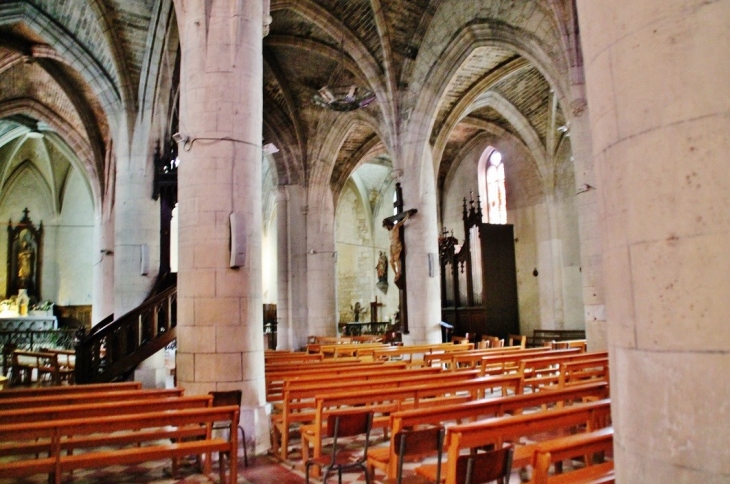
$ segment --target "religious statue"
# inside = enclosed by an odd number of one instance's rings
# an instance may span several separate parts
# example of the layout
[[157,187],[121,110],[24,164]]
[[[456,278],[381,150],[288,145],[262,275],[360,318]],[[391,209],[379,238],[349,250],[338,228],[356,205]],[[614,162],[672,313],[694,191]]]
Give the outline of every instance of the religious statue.
[[360,317],[361,313],[363,315],[367,312],[367,308],[364,308],[359,301],[355,303],[354,307],[352,306],[351,305],[351,309],[353,312],[354,318],[354,322],[359,322]]
[[35,254],[28,240],[22,240],[17,258],[17,266],[18,288],[26,289],[33,284],[33,271]]
[[391,258],[390,263],[394,273],[394,281],[396,282],[400,281],[402,265],[401,260],[402,244],[400,234],[401,226],[409,219],[411,212],[405,212],[405,216],[399,220],[389,228],[390,232],[390,254]]
[[387,293],[388,287],[388,260],[384,251],[380,251],[378,262],[376,266],[376,272],[378,280],[376,285],[382,292]]
[[23,212],[23,216],[17,225],[13,225],[11,220],[8,225],[7,281],[6,290],[6,298],[17,294],[19,290],[26,290],[29,298],[40,300],[41,273],[43,222],[36,229],[28,215],[30,211],[26,208]]

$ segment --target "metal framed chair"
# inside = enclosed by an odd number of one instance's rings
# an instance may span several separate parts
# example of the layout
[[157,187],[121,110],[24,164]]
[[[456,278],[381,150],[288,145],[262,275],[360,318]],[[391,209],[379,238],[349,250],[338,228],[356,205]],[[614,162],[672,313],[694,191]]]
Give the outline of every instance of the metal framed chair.
[[[365,476],[366,483],[370,484],[370,478],[366,466],[366,458],[369,445],[373,416],[372,411],[343,411],[328,415],[326,437],[333,439],[331,454],[308,459],[305,465],[305,482],[309,484],[309,474],[311,466],[316,465],[323,468],[323,483],[326,483],[330,474],[338,473],[338,484],[342,484],[342,472],[358,468],[362,470]],[[340,439],[346,437],[352,437],[365,434],[365,441],[362,456],[353,461],[351,452],[343,452],[345,446]]]
[[484,484],[496,481],[500,484],[508,484],[511,472],[514,447],[510,445],[500,449],[468,455],[459,456],[456,465],[456,478],[455,482],[458,484]]
[[[396,434],[394,441],[398,447],[398,453],[397,476],[395,480],[391,479],[385,479],[382,484],[440,484],[441,480],[441,470],[444,435],[444,428],[441,426],[417,430],[404,430]],[[418,456],[426,457],[435,454],[437,455],[436,474],[436,479],[433,481],[421,475],[416,474],[403,477],[403,466],[406,458]]]
[[[234,405],[241,406],[242,398],[242,390],[233,390],[231,391],[212,391],[208,393],[213,397],[213,407]],[[245,467],[248,467],[247,451],[244,428],[240,425],[238,425],[238,432],[239,430],[241,444],[244,452],[244,463]],[[217,423],[213,426],[213,430],[228,429],[229,427],[227,423]],[[221,461],[220,465],[222,466],[223,462]]]

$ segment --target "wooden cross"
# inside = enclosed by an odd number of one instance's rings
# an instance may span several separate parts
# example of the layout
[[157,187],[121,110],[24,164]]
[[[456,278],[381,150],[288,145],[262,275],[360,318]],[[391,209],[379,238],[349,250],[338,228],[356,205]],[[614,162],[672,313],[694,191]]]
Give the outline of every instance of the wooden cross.
[[403,202],[402,191],[400,183],[396,183],[395,195],[397,199],[394,201],[395,215],[388,217],[383,220],[383,226],[391,232],[390,262],[394,272],[394,281],[399,290],[400,314],[400,320],[404,334],[409,334],[406,288],[406,252],[404,232],[406,220],[417,213],[417,209],[403,210]]
[[383,302],[378,302],[378,298],[376,294],[375,299],[375,301],[370,303],[371,309],[371,321],[372,323],[379,322],[378,319],[378,308],[384,306]]

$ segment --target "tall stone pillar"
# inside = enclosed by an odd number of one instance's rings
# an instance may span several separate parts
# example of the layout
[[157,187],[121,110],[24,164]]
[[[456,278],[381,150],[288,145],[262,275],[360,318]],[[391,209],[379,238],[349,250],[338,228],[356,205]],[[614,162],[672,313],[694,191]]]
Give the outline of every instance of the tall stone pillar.
[[277,284],[278,288],[277,297],[277,349],[288,350],[294,349],[292,345],[291,317],[289,301],[289,239],[288,228],[289,224],[288,201],[286,186],[281,186],[277,188],[276,199],[277,237]]
[[[305,213],[306,220],[307,240],[306,268],[308,335],[327,336],[333,336],[337,333],[336,261],[337,254],[335,248],[334,229],[335,211],[331,194],[329,187],[319,187],[315,189],[310,188],[309,197],[309,204]],[[325,195],[312,195],[316,193]]]
[[402,337],[406,344],[441,343],[441,303],[438,250],[438,237],[439,233],[437,219],[436,189],[429,152],[429,159],[421,165],[420,169],[405,169],[401,181],[405,210],[416,208],[419,212],[407,221],[405,227],[405,235],[407,298],[409,334]]
[[93,268],[92,317],[92,325],[96,324],[114,312],[114,221],[106,207],[112,203],[108,200],[104,200],[104,206],[96,211],[94,227],[94,250],[93,255],[95,262]]
[[570,135],[574,164],[575,180],[577,193],[576,200],[578,212],[581,258],[581,273],[582,277],[585,327],[589,350],[594,351],[604,351],[608,349],[606,316],[605,311],[602,259],[598,217],[598,199],[591,147],[591,138],[589,117],[585,103],[583,86],[574,86],[578,99],[571,104],[571,115]]
[[598,193],[601,206],[606,305],[611,366],[611,386],[615,444],[616,483],[689,482],[727,482],[730,475],[730,436],[724,431],[730,394],[727,371],[730,366],[730,330],[727,321],[730,310],[730,155],[730,91],[727,86],[730,69],[730,1],[667,0],[638,2],[631,0],[598,1],[578,0]]
[[[178,382],[189,394],[202,394],[212,390],[242,389],[243,395],[241,419],[248,439],[264,445],[268,438],[268,423],[265,413],[261,248],[262,230],[261,151],[262,129],[262,47],[263,4],[261,0],[241,2],[185,0],[176,3],[181,40],[180,135],[179,200],[178,344],[177,360]],[[230,255],[231,233],[236,234],[232,249],[241,256],[232,268]],[[230,220],[237,221],[232,230]]]
[[[159,204],[151,198],[153,175],[149,168],[149,134],[139,126],[135,131],[130,144],[125,133],[125,128],[119,128],[114,147],[116,154],[116,174],[114,210],[114,220],[115,244],[113,257],[114,263],[114,314],[118,317],[135,308],[148,296],[156,278],[159,266]],[[142,267],[143,253],[147,253],[146,266]]]

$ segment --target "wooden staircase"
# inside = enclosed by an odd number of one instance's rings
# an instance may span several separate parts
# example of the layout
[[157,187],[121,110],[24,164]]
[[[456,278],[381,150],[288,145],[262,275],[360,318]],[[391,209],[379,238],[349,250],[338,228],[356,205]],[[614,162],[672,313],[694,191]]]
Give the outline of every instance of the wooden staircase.
[[80,335],[76,348],[75,380],[76,384],[109,382],[126,379],[140,363],[172,342],[176,339],[177,307],[177,285],[175,284],[165,289],[157,291],[138,307],[116,320],[111,316],[94,326],[88,334]]

